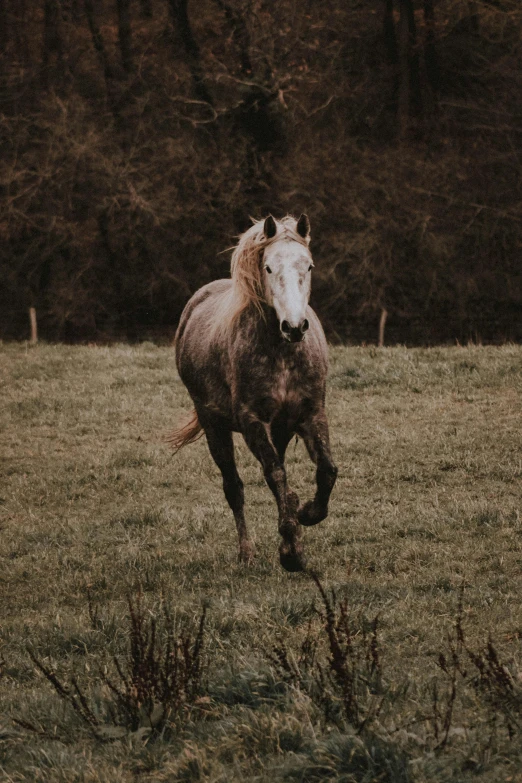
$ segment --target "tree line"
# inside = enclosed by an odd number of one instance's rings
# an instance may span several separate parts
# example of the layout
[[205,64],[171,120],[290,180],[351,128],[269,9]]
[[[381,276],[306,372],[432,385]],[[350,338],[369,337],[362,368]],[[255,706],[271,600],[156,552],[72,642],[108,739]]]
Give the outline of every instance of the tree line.
[[0,338],[26,339],[31,308],[41,337],[53,340],[171,339],[184,303],[201,284],[228,273],[229,255],[222,253],[249,224],[249,217],[306,212],[310,217],[315,261],[313,301],[332,341],[417,343],[499,341],[522,339],[522,240],[522,7],[515,0],[307,0],[63,0],[0,0]]

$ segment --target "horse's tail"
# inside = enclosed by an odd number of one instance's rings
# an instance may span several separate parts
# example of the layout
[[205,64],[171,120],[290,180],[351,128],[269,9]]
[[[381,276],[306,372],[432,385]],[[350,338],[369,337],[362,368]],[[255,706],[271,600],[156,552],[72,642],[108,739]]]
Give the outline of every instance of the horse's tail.
[[185,445],[190,444],[198,440],[203,435],[203,429],[198,418],[195,408],[186,422],[166,436],[166,440],[172,447],[175,453],[181,449]]

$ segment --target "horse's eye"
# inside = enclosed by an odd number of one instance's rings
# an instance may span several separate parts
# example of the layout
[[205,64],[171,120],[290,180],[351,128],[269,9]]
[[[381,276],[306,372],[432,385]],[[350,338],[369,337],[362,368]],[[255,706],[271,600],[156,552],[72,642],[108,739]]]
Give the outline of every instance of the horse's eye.
[[269,266],[265,266],[265,268],[267,272],[267,273],[271,274],[272,272],[271,268]]

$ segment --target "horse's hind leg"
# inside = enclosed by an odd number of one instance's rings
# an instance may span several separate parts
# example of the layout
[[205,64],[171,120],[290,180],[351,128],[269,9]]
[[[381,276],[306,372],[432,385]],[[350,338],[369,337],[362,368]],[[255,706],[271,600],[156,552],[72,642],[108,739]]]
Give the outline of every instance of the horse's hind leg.
[[238,473],[235,462],[233,441],[231,431],[207,423],[204,428],[210,452],[214,460],[222,473],[224,494],[234,514],[239,540],[239,558],[242,562],[249,563],[253,560],[255,552],[253,544],[249,541],[244,515],[244,494],[243,483]]
[[300,425],[298,433],[303,439],[311,459],[317,465],[316,476],[317,489],[314,499],[306,503],[298,510],[298,519],[301,524],[307,526],[315,525],[325,519],[328,513],[328,506],[329,498],[337,477],[338,470],[333,462],[330,448],[328,424],[325,412],[321,410],[318,414]]

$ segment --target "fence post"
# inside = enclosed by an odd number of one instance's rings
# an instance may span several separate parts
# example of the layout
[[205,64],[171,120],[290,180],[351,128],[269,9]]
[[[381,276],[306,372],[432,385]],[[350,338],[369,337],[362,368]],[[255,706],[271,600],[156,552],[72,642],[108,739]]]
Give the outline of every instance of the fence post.
[[34,307],[29,307],[29,314],[31,330],[31,337],[30,342],[33,344],[37,343],[38,339],[37,319],[36,310]]
[[379,324],[379,328],[378,347],[384,347],[384,340],[385,328],[388,312],[384,307],[381,312],[380,320]]

